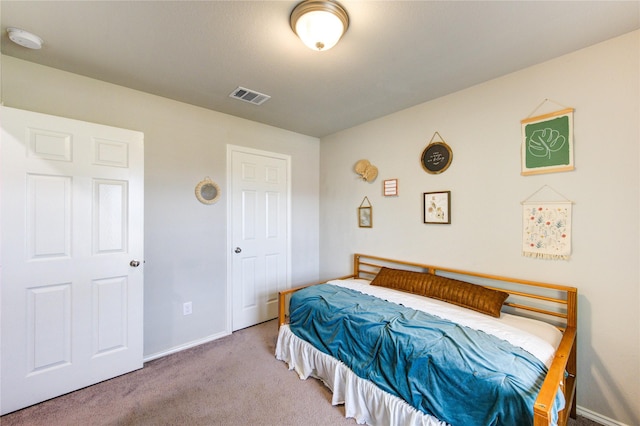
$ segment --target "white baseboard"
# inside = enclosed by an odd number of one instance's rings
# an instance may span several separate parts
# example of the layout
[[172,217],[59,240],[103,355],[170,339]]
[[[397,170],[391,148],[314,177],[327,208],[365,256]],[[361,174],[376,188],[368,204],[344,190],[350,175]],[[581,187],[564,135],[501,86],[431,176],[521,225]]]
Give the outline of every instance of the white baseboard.
[[577,414],[590,420],[592,420],[602,425],[607,426],[629,426],[625,424],[614,420],[592,411],[578,405],[576,409]]
[[204,338],[189,342],[185,344],[171,348],[167,350],[146,356],[143,358],[143,362],[147,362],[169,355],[206,343],[210,342],[229,335],[230,333],[225,331],[220,333],[208,336]]

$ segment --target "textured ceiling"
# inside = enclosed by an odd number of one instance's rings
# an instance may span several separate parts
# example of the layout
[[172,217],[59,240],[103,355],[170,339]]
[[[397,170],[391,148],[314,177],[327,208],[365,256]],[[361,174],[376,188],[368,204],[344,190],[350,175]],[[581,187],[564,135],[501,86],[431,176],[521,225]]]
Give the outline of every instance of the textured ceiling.
[[[322,137],[396,111],[430,100],[640,28],[640,2],[636,1],[441,1],[341,1],[351,19],[349,30],[337,46],[327,52],[314,52],[305,47],[290,30],[288,18],[297,1],[13,1],[2,0],[0,4],[3,54],[312,136]],[[18,27],[39,35],[45,41],[42,50],[33,51],[13,44],[6,35],[6,27]],[[229,94],[239,85],[270,95],[270,101],[258,106],[229,98]]]

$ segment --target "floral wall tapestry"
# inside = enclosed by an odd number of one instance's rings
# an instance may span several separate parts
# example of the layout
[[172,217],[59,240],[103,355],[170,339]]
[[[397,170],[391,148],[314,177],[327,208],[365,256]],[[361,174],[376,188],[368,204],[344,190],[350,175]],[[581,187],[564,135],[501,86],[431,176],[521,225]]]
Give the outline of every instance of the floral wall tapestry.
[[528,257],[557,260],[569,260],[571,252],[571,224],[572,202],[568,201],[554,202],[544,202],[524,201],[523,206],[523,255]]

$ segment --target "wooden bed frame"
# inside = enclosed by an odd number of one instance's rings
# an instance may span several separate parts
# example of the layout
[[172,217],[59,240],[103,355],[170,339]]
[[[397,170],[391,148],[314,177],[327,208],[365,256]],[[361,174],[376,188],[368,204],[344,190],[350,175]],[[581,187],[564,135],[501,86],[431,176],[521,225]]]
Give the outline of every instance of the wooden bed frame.
[[[551,284],[487,274],[466,271],[361,254],[354,254],[354,265],[353,274],[335,279],[358,278],[372,280],[382,267],[411,270],[446,276],[500,290],[511,294],[504,304],[503,311],[518,315],[531,317],[551,323],[562,331],[563,335],[533,408],[534,414],[534,426],[546,426],[552,424],[551,415],[555,396],[559,388],[565,395],[566,407],[558,413],[558,426],[567,426],[569,416],[576,419],[576,384],[577,364],[576,343],[577,321],[577,289],[573,287]],[[300,289],[311,285],[325,283],[325,281],[309,284],[279,292],[279,326],[285,324],[287,320],[286,310],[288,306],[287,299],[291,294]]]

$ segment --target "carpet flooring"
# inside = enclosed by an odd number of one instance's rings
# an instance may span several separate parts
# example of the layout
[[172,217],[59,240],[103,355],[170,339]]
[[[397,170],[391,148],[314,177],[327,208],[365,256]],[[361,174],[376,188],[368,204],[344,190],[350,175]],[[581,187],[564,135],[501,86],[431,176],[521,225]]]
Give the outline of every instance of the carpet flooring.
[[[345,418],[343,406],[331,406],[331,393],[320,381],[312,379],[304,381],[274,357],[278,323],[274,320],[235,332],[230,336],[146,363],[143,369],[82,389],[0,417],[0,425],[5,426],[21,425],[38,426],[102,425],[107,426],[148,425],[263,425],[267,426],[328,425],[356,425],[355,420]],[[580,417],[570,421],[570,426],[593,426],[599,424]]]

